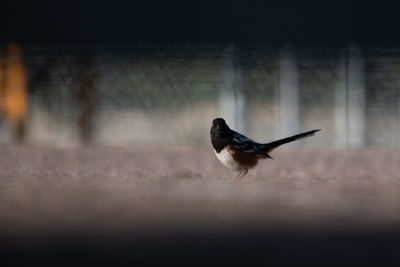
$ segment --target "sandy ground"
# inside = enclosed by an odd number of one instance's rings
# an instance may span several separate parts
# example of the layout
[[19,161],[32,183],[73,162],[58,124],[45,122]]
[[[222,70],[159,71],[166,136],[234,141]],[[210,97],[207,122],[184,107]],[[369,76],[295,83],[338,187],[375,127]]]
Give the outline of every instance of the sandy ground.
[[[170,265],[183,249],[198,248],[186,251],[190,257],[198,257],[198,253],[208,253],[200,262],[204,264],[218,255],[233,254],[242,250],[243,259],[228,258],[234,263],[247,261],[248,257],[261,262],[272,259],[280,263],[303,263],[308,264],[319,263],[345,265],[394,263],[395,248],[400,240],[400,176],[399,171],[400,151],[357,150],[347,151],[284,149],[274,151],[275,160],[264,160],[240,182],[231,180],[237,174],[219,163],[210,147],[187,147],[144,145],[121,147],[93,146],[72,148],[2,145],[0,159],[0,241],[8,263],[13,261],[20,252],[28,253],[26,263],[65,263],[76,265],[76,260],[88,259],[84,264],[95,263],[101,248],[110,251],[109,263],[115,264],[116,259],[124,258],[123,263],[144,262],[152,255],[170,255]],[[93,252],[92,257],[79,254],[88,249]],[[50,249],[54,249],[52,258],[44,257]],[[72,256],[63,261],[63,252],[67,251]],[[220,250],[221,254],[210,254],[209,249]],[[273,257],[266,251],[278,249]],[[133,256],[132,248],[141,251]],[[248,249],[256,244],[258,248]],[[179,260],[186,259],[181,254]],[[244,244],[236,247],[231,244]],[[157,263],[162,263],[151,257]]]

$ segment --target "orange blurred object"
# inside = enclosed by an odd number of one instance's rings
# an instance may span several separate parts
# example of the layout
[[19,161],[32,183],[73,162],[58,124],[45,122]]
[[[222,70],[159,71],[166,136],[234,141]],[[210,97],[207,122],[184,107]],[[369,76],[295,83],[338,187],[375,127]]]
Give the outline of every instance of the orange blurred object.
[[27,115],[28,101],[28,89],[27,70],[21,47],[18,44],[12,43],[7,46],[6,54],[0,57],[0,116],[11,122],[14,130],[15,136],[18,141],[23,141],[25,134],[25,124]]

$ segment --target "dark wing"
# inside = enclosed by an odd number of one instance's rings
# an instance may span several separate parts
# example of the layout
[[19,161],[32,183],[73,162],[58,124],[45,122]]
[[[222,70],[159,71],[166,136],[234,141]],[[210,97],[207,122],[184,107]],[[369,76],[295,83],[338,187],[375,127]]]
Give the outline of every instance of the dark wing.
[[321,129],[317,129],[299,134],[289,137],[265,144],[261,144],[254,141],[241,134],[234,132],[232,141],[235,148],[236,149],[244,153],[249,155],[263,158],[267,157],[268,158],[272,158],[268,153],[279,146],[305,137],[313,136],[317,132]]
[[266,157],[271,158],[266,152],[266,146],[267,145],[258,143],[239,133],[235,132],[234,132],[232,141],[235,148],[236,149],[244,153],[252,156],[261,157]]

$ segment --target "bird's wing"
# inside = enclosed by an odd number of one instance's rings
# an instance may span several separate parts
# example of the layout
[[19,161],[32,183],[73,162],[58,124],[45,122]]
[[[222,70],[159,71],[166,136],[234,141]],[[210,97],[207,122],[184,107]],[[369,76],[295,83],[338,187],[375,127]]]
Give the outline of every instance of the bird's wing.
[[239,133],[235,132],[234,132],[232,141],[235,148],[236,149],[244,153],[252,156],[261,157],[270,157],[265,151],[265,145],[263,144],[258,143]]

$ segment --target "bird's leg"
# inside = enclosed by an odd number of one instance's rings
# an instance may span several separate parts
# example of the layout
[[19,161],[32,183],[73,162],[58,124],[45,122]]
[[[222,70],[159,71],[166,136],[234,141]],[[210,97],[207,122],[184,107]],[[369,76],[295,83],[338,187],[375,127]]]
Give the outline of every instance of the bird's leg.
[[241,175],[242,175],[243,171],[244,170],[240,169],[239,173],[234,179],[235,181],[239,179],[240,179]]
[[243,171],[242,174],[239,179],[240,180],[248,173],[248,169],[247,168],[242,170]]
[[240,180],[247,174],[248,170],[247,168],[243,169],[240,169],[239,173],[235,178],[234,180]]

